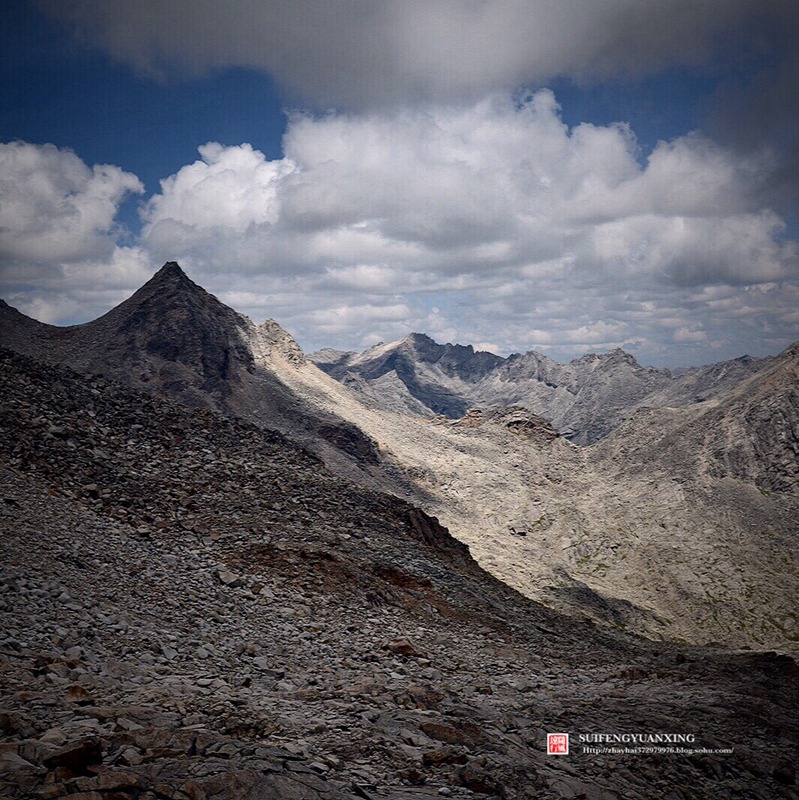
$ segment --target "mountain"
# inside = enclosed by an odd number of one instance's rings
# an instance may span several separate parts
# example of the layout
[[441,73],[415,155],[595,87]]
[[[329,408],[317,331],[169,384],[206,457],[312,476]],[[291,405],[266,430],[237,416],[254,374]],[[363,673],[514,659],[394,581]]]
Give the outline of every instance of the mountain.
[[143,286],[126,301],[94,321],[64,328],[42,324],[29,319],[4,303],[0,310],[0,342],[17,351],[51,363],[63,364],[85,373],[102,375],[188,405],[230,413],[279,430],[292,432],[293,437],[312,446],[320,456],[344,471],[368,473],[369,465],[375,463],[374,445],[354,426],[321,410],[310,408],[284,385],[271,365],[276,358],[280,363],[302,362],[304,357],[297,343],[272,319],[257,327],[250,319],[227,306],[189,279],[176,262],[168,262]]
[[[682,481],[673,457],[647,445],[660,423],[644,424],[631,436],[605,437],[609,449],[577,448],[563,436],[553,436],[540,415],[520,406],[510,415],[487,410],[454,420],[421,417],[386,408],[389,378],[397,389],[396,367],[365,384],[357,376],[334,385],[307,364],[281,374],[293,391],[357,425],[377,444],[386,487],[426,508],[467,544],[481,565],[528,596],[574,614],[653,637],[778,647],[795,653],[799,639],[794,607],[799,584],[799,556],[794,545],[799,515],[796,491],[786,488],[765,495],[751,476],[785,456],[762,447],[761,465],[736,478],[717,472],[688,474]],[[628,355],[619,351],[603,356],[587,356],[567,366],[584,381],[583,399],[591,392],[613,398],[614,375],[617,386],[637,380],[638,394],[628,389],[626,414],[646,420],[644,388],[668,379],[673,400],[681,395],[687,407],[662,414],[702,414],[718,402],[731,427],[746,428],[746,410],[737,404],[721,404],[746,372],[758,384],[756,365],[765,370],[772,362],[747,359],[678,376],[642,368]],[[470,373],[459,361],[470,358],[468,348],[446,350],[414,335],[400,348],[385,344],[363,354],[378,375],[390,363],[427,353],[415,376],[449,375],[450,388]],[[536,370],[536,384],[546,386],[564,378],[556,362],[537,356],[508,360]],[[682,460],[693,458],[697,444],[675,432],[664,440]],[[796,409],[786,394],[775,397],[773,416],[791,419],[796,430]],[[328,353],[327,362],[353,363],[351,356]],[[696,387],[706,374],[704,402],[696,403]],[[497,369],[488,365],[483,381],[495,380]],[[446,370],[436,362],[446,356]]]
[[[799,554],[795,546],[799,516],[799,493],[785,483],[779,491],[762,490],[752,477],[786,457],[778,449],[773,456],[763,449],[760,465],[752,462],[740,476],[717,470],[685,470],[683,464],[706,461],[694,440],[664,427],[663,449],[648,446],[660,431],[661,417],[645,410],[590,449],[574,445],[524,408],[472,412],[461,420],[423,420],[370,407],[360,407],[357,421],[420,491],[412,497],[468,545],[480,565],[530,597],[566,611],[657,639],[670,638],[797,651],[795,600],[799,586]],[[731,405],[724,425],[731,429],[747,427],[744,409]],[[779,412],[796,427],[796,408],[778,397]],[[710,412],[708,403],[662,414]],[[337,410],[346,416],[347,389],[341,385]]]
[[799,513],[799,347],[795,345],[767,362],[757,373],[709,401],[679,408],[646,408],[639,411],[586,453],[592,474],[604,476],[590,488],[605,531],[584,541],[581,568],[570,573],[598,590],[627,583],[627,597],[659,594],[658,613],[682,607],[695,630],[760,630],[755,639],[769,631],[788,642],[799,642],[799,620],[789,598],[796,590],[799,561],[796,556]]
[[764,492],[775,492],[799,495],[799,342],[769,361],[753,375],[735,383],[732,389],[701,405],[684,408],[652,408],[641,410],[596,448],[597,457],[623,465],[626,471],[634,471],[654,462],[674,476],[704,483],[714,479],[732,479],[754,485]]
[[426,335],[414,333],[399,341],[387,345],[379,344],[359,354],[323,349],[309,358],[328,374],[340,381],[356,381],[365,388],[370,385],[388,407],[420,413],[436,413],[452,418],[461,418],[472,404],[468,398],[469,387],[503,362],[502,358],[486,352],[475,352],[472,346],[439,345]]
[[[790,357],[705,368],[707,383],[697,404],[701,370],[677,377],[641,367],[623,351],[585,357],[565,366],[534,353],[505,359],[417,336],[369,350],[362,366],[369,380],[348,369],[355,357],[326,351],[326,364],[339,363],[344,383],[320,370],[274,320],[258,327],[193,284],[177,266],[169,264],[123,305],[93,323],[66,329],[43,326],[6,307],[0,309],[2,341],[41,360],[111,376],[136,388],[276,430],[315,456],[329,471],[366,489],[388,492],[438,518],[487,570],[529,598],[580,618],[649,637],[799,652],[795,602],[799,586],[799,553],[795,546],[799,508],[794,478],[798,420]],[[510,401],[525,386],[579,400],[591,426],[625,414],[629,418],[592,447],[579,447],[558,432],[559,425],[525,403],[473,409],[459,419],[407,412],[427,395],[470,391],[480,385],[500,388]],[[690,404],[680,408],[645,409],[641,403],[666,391],[678,398],[680,380]],[[385,398],[402,400],[401,411],[386,407]]]
[[6,306],[0,315],[0,333],[4,342],[19,351],[53,362],[63,363],[81,371],[104,375],[178,399],[191,405],[221,408],[235,384],[242,381],[242,373],[253,370],[253,359],[248,343],[252,335],[250,321],[226,306],[192,282],[175,262],[166,264],[141,288],[127,300],[101,317],[89,323],[63,328],[38,324],[19,326],[20,315]]
[[699,367],[695,367],[675,372],[673,380],[662,388],[646,398],[647,405],[656,407],[683,406],[705,402],[722,393],[730,390],[768,364],[770,358],[760,359],[745,355],[738,358]]
[[[228,800],[409,800],[422,797],[543,799],[552,797],[647,798],[653,795],[698,800],[708,797],[791,798],[799,749],[799,672],[790,657],[648,641],[552,611],[521,596],[478,567],[467,550],[434,519],[405,501],[342,480],[282,434],[209,409],[193,409],[116,382],[0,349],[0,685],[2,689],[0,793],[11,800],[46,797],[85,800],[211,799]],[[682,736],[673,753],[640,751],[633,770],[606,753],[584,752],[578,736],[599,733]],[[519,410],[472,418],[458,429],[473,439],[488,425],[528,443],[559,442],[552,428]],[[546,734],[570,732],[571,756],[546,755]]]
[[332,377],[397,411],[419,415],[439,414],[454,419],[461,418],[470,407],[520,405],[549,420],[575,444],[590,444],[603,438],[641,405],[685,405],[709,399],[759,370],[763,361],[749,357],[686,371],[676,377],[669,371],[642,367],[631,355],[618,348],[606,354],[589,354],[563,365],[535,351],[503,358],[487,352],[475,352],[471,346],[437,344],[426,335],[412,334],[402,340],[372,347],[359,354],[324,349],[308,357]]

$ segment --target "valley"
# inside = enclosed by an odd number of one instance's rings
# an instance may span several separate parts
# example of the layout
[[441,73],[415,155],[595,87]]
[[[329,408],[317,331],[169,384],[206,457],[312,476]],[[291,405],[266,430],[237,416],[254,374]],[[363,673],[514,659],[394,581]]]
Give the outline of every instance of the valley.
[[[591,445],[579,445],[529,403],[471,403],[459,417],[423,410],[398,376],[386,397],[364,377],[326,374],[274,320],[258,326],[209,295],[170,262],[127,301],[93,323],[54,329],[1,306],[2,597],[3,741],[0,780],[6,796],[91,800],[233,798],[410,800],[419,797],[586,798],[596,800],[727,797],[796,798],[797,625],[797,345],[770,359],[707,368],[708,379],[649,375],[645,395],[633,390],[584,430],[607,431]],[[546,754],[546,733],[555,732],[693,733],[696,750],[615,758],[578,748],[569,759]],[[591,403],[641,370],[619,353],[593,358]],[[496,367],[492,359],[448,344],[430,352]],[[427,365],[428,378],[454,369]],[[644,405],[659,396],[674,405]]]

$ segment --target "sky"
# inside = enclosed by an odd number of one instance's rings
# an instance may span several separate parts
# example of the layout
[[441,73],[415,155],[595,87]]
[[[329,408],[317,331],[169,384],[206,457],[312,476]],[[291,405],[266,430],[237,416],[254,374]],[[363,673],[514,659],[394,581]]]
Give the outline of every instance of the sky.
[[0,296],[23,313],[53,325],[77,324],[97,317],[125,299],[167,261],[177,260],[192,279],[257,323],[273,317],[309,352],[323,346],[355,351],[416,332],[502,354],[535,350],[562,361],[621,346],[647,366],[684,366],[777,353],[799,338],[799,106],[799,1],[780,0],[260,0],[5,0],[0,18]]

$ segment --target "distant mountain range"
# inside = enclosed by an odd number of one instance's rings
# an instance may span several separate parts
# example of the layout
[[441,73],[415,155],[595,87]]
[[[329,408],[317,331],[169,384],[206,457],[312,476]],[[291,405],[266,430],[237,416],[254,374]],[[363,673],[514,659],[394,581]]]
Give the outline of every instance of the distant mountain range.
[[799,592],[799,380],[799,345],[763,361],[746,357],[677,374],[645,368],[621,350],[560,364],[536,352],[504,358],[460,345],[442,345],[419,333],[357,354],[324,350],[307,358],[292,337],[272,320],[258,326],[193,283],[176,263],[169,263],[129,299],[92,323],[64,328],[41,324],[0,302],[0,343],[34,359],[109,378],[143,391],[275,429],[315,455],[333,473],[366,489],[388,492],[423,509],[469,547],[480,565],[528,596],[575,615],[651,637],[799,650],[799,621],[794,603]]
[[642,406],[683,406],[706,401],[727,390],[759,370],[766,361],[746,356],[717,364],[686,370],[675,376],[669,371],[643,367],[629,354],[618,348],[606,354],[587,354],[564,365],[536,351],[504,357],[474,350],[471,346],[439,344],[424,334],[414,333],[393,343],[376,345],[360,353],[324,349],[308,357],[330,376],[398,411],[418,415],[438,414],[454,419],[462,417],[469,408],[477,406],[520,405],[552,421],[562,434],[577,444],[591,444],[605,436],[625,418]]

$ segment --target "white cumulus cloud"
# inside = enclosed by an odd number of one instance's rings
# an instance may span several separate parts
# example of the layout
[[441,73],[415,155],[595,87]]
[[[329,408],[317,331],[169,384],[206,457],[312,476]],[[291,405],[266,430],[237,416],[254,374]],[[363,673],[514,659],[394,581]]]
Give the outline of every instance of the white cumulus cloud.
[[[467,106],[427,106],[411,111],[292,116],[284,141],[285,158],[271,162],[248,145],[231,147],[209,144],[200,149],[202,158],[162,183],[162,191],[146,204],[143,242],[161,258],[177,258],[212,283],[219,268],[238,274],[268,297],[287,297],[287,280],[297,288],[294,303],[285,303],[284,321],[306,331],[313,346],[333,343],[360,346],[370,335],[385,338],[435,322],[440,330],[461,331],[461,340],[490,340],[507,350],[528,347],[611,346],[666,337],[673,343],[705,341],[683,312],[672,318],[670,304],[681,291],[715,285],[742,287],[797,279],[799,259],[794,241],[783,241],[784,224],[776,213],[758,206],[758,158],[743,159],[696,134],[660,143],[645,161],[627,124],[564,126],[554,94],[543,89],[521,102],[499,94]],[[667,306],[669,325],[657,320]]]
[[248,145],[225,147],[211,143],[199,149],[203,158],[162,182],[162,190],[146,205],[144,239],[158,253],[187,258],[209,270],[222,259],[242,269],[319,272],[343,286],[355,282],[414,288],[420,274],[430,288],[463,288],[515,274],[529,279],[553,274],[580,276],[609,270],[621,276],[643,273],[666,283],[754,283],[788,278],[796,269],[796,248],[779,240],[783,225],[776,213],[758,208],[755,198],[756,169],[695,134],[661,145],[641,164],[633,131],[623,125],[565,127],[553,94],[543,89],[521,104],[499,94],[468,107],[431,107],[392,114],[296,116],[284,137],[285,158],[271,162]]
[[[114,216],[126,193],[141,190],[136,178],[113,167],[88,167],[70,152],[24,144],[13,145],[27,156],[2,177],[13,175],[11,196],[26,213],[4,212],[0,242],[15,253],[4,276],[13,286],[13,269],[49,270],[54,277],[41,285],[62,299],[40,312],[52,319],[78,302],[63,295],[69,277],[81,292],[91,281],[110,298],[126,279],[132,291],[145,271],[177,259],[195,280],[255,319],[273,316],[295,333],[306,348],[329,346],[360,347],[416,330],[465,342],[484,341],[505,352],[538,348],[560,357],[622,345],[653,362],[715,348],[724,355],[736,355],[733,343],[752,341],[786,344],[795,336],[795,290],[799,274],[797,243],[785,238],[783,220],[759,200],[760,155],[744,159],[696,134],[660,144],[644,159],[632,131],[626,124],[565,126],[553,93],[544,89],[520,101],[506,92],[466,105],[428,105],[416,109],[291,116],[281,159],[270,160],[249,145],[203,144],[198,159],[162,181],[160,190],[142,206],[143,227],[137,244],[124,247],[114,233]],[[33,197],[20,190],[22,175]]]
[[51,145],[36,145],[17,141],[0,145],[0,257],[5,264],[17,262],[46,264],[75,262],[89,258],[106,258],[111,256],[114,246],[113,226],[119,205],[128,193],[141,193],[145,190],[137,177],[112,165],[96,165],[90,169],[73,151],[59,149]]
[[78,42],[99,49],[145,76],[167,81],[241,67],[270,75],[291,105],[364,111],[432,104],[471,103],[492,93],[543,87],[560,78],[582,87],[614,83],[634,90],[640,81],[672,69],[692,70],[692,76],[718,83],[718,90],[703,99],[702,123],[717,139],[735,147],[743,155],[768,149],[774,157],[769,179],[758,186],[772,205],[796,202],[799,179],[799,143],[795,91],[799,76],[799,3],[789,0],[476,0],[343,0],[332,2],[313,0],[141,0],[32,0],[72,30]]
[[143,186],[136,176],[112,165],[87,165],[72,151],[17,141],[0,145],[0,272],[6,301],[42,321],[56,322],[106,311],[109,306],[124,299],[129,290],[149,275],[149,257],[140,247],[120,245],[121,232],[115,220],[120,205],[128,195],[143,193]]

